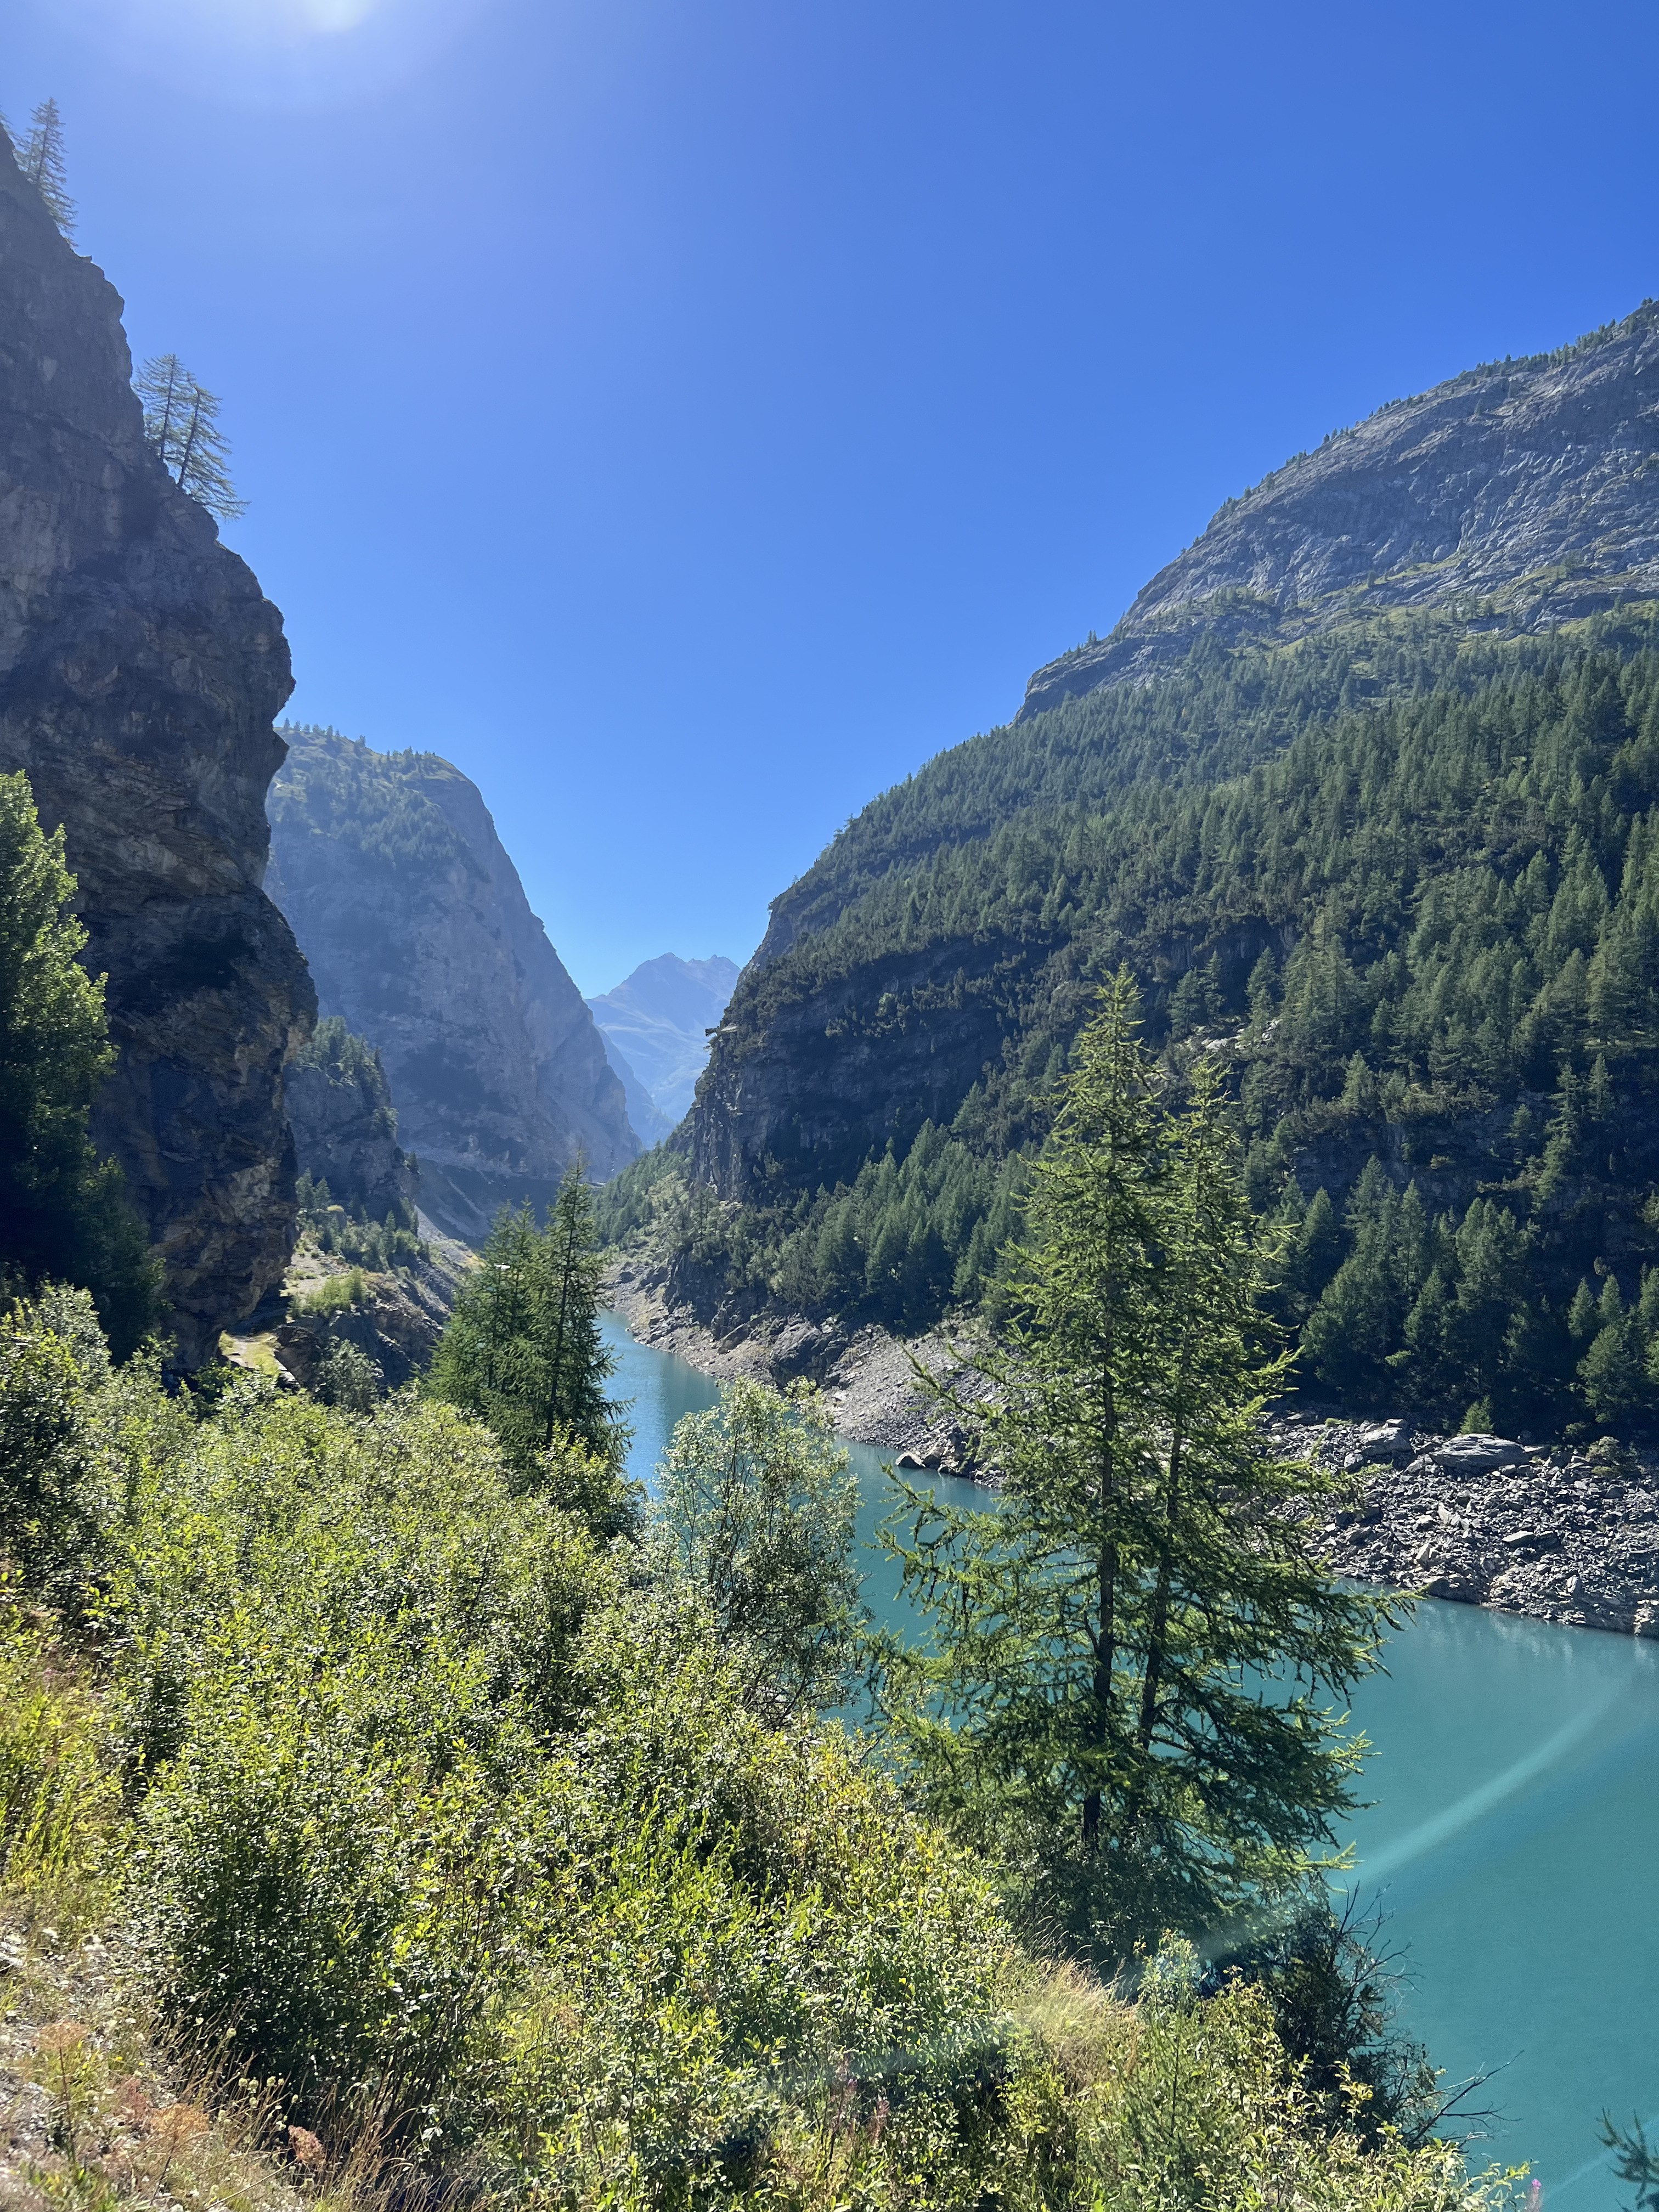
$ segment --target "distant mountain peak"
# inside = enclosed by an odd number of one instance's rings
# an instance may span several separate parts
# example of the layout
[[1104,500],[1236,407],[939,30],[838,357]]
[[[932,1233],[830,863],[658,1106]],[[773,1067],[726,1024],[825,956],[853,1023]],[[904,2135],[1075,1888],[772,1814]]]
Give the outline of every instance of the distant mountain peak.
[[619,1059],[672,1126],[689,1109],[708,1050],[708,1030],[718,1026],[741,971],[736,963],[721,955],[690,960],[666,952],[639,964],[619,985],[586,1002],[605,1038],[615,1064]]

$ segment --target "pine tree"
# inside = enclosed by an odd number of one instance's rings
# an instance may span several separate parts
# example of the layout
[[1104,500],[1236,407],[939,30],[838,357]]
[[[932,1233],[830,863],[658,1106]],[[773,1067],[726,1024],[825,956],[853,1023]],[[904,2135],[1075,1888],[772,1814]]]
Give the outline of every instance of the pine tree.
[[544,1233],[546,1280],[544,1293],[546,1373],[543,1407],[543,1449],[550,1448],[560,1431],[581,1442],[596,1457],[617,1459],[625,1443],[625,1432],[617,1426],[618,1406],[605,1395],[605,1385],[616,1369],[617,1358],[604,1344],[599,1328],[602,1269],[585,1158],[579,1153],[566,1170]]
[[32,113],[30,136],[17,151],[17,163],[26,179],[34,185],[65,237],[74,235],[76,207],[67,191],[67,173],[63,153],[63,133],[61,119],[55,99],[49,98],[37,105]]
[[145,362],[134,384],[143,405],[145,440],[183,489],[220,519],[234,519],[246,512],[246,504],[237,495],[228,471],[229,447],[216,426],[221,404],[184,366],[176,355],[167,354]]
[[[886,1711],[928,1803],[1000,1862],[1011,1890],[1034,1919],[1061,1924],[1079,1949],[1110,1959],[1170,1923],[1198,1929],[1307,1878],[1344,1807],[1358,1754],[1316,1701],[1316,1684],[1340,1694],[1371,1662],[1386,1601],[1334,1587],[1316,1559],[1310,1524],[1291,1501],[1322,1496],[1336,1479],[1269,1456],[1256,1420],[1263,1400],[1284,1388],[1288,1355],[1262,1350],[1265,1260],[1245,1199],[1213,1070],[1197,1072],[1189,1110],[1172,1113],[1139,1040],[1134,988],[1121,975],[1078,1045],[1049,1146],[1035,1170],[1007,1347],[985,1356],[1000,1399],[982,1418],[980,1450],[1003,1474],[997,1505],[971,1511],[911,1493],[911,1540],[891,1537],[908,1586],[934,1618],[936,1655],[884,1651]],[[1297,1689],[1269,1695],[1263,1684],[1295,1678]]]
[[565,1483],[570,1470],[555,1466],[571,1448],[617,1473],[629,1437],[619,1405],[604,1394],[617,1360],[603,1342],[599,1323],[601,1293],[591,1194],[580,1157],[568,1170],[546,1227],[538,1226],[531,1206],[498,1215],[475,1272],[459,1297],[434,1358],[427,1385],[431,1395],[455,1404],[493,1428],[518,1479],[527,1486],[544,1486],[556,1471]]
[[88,1133],[90,1107],[116,1059],[108,1041],[102,979],[93,979],[80,964],[87,933],[70,908],[76,882],[64,866],[63,831],[43,836],[25,774],[0,775],[0,1285],[13,1296],[53,1279],[90,1289],[117,1357],[133,1350],[154,1321],[157,1273],[141,1229],[125,1200],[119,1167],[98,1158]]

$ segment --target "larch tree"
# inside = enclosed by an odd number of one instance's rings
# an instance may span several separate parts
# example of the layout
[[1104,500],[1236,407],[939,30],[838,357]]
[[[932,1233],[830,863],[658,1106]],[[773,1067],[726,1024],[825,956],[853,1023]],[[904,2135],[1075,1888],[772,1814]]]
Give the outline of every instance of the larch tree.
[[1330,1708],[1373,1663],[1389,1602],[1336,1586],[1320,1562],[1310,1508],[1338,1479],[1270,1454],[1258,1419],[1263,1403],[1285,1387],[1288,1363],[1262,1308],[1272,1271],[1244,1194],[1217,1079],[1200,1061],[1185,1110],[1175,1110],[1139,1037],[1135,989],[1121,975],[1075,1049],[1050,1141],[1034,1170],[1006,1334],[981,1363],[995,1384],[978,1443],[1004,1485],[994,1505],[973,1510],[909,1490],[892,1541],[908,1589],[933,1619],[931,1650],[884,1650],[884,1707],[923,1801],[1000,1863],[1012,1900],[1086,1956],[1118,1962],[1165,1927],[1209,1932],[1306,1883],[1331,1853],[1362,1748]]
[[229,446],[216,424],[222,402],[199,382],[174,354],[154,356],[143,364],[134,383],[143,404],[145,438],[179,487],[221,520],[234,519],[246,512],[246,503],[238,495],[229,472]]
[[64,235],[73,237],[76,208],[67,190],[67,172],[63,152],[63,126],[56,100],[49,97],[33,109],[29,135],[16,149],[17,165],[24,176],[36,188]]

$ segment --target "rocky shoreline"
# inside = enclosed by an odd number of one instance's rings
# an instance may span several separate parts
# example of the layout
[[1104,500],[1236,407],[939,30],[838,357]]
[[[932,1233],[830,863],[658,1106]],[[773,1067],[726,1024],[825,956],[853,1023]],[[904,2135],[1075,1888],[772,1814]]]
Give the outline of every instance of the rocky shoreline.
[[[1344,1576],[1553,1623],[1659,1638],[1659,1467],[1606,1438],[1582,1451],[1490,1437],[1437,1435],[1403,1419],[1379,1422],[1290,1410],[1273,1416],[1268,1428],[1276,1449],[1349,1474],[1353,1490],[1323,1527],[1331,1565]],[[848,1335],[799,1317],[716,1338],[684,1311],[665,1306],[659,1281],[624,1261],[607,1284],[612,1307],[638,1340],[722,1380],[749,1374],[775,1383],[806,1376],[825,1390],[841,1437],[892,1451],[898,1464],[973,1474],[964,1434],[916,1389],[912,1358],[936,1365],[940,1354],[933,1339],[907,1343],[872,1328]]]

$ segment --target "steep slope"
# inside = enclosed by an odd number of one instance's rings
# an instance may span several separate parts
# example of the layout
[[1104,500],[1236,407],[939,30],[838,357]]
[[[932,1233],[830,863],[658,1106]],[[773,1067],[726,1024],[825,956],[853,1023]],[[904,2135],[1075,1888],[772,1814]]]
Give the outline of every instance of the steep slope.
[[595,1018],[671,1125],[679,1121],[689,1108],[708,1052],[708,1032],[720,1022],[739,972],[735,963],[720,956],[690,962],[668,953],[641,964],[611,991],[586,1001]]
[[600,1023],[599,1026],[607,1060],[623,1085],[630,1127],[644,1146],[655,1146],[669,1135],[675,1125],[659,1107],[626,1059],[615,1041]]
[[327,1185],[327,1196],[355,1218],[414,1228],[419,1182],[415,1164],[398,1142],[398,1121],[384,1068],[375,1049],[351,1034],[339,1017],[325,1017],[289,1066],[285,1086],[300,1173],[315,1185]]
[[596,1177],[610,1176],[640,1149],[592,1019],[530,907],[477,789],[448,763],[432,754],[380,754],[328,731],[289,727],[289,759],[271,790],[271,893],[292,923],[315,976],[321,1007],[380,1051],[404,1143],[419,1158],[422,1205],[448,1234],[477,1240],[502,1203],[549,1200],[568,1161],[581,1150]]
[[1417,397],[1395,402],[1288,463],[1218,512],[1200,539],[1149,582],[1110,635],[1066,654],[1033,675],[1021,713],[1025,718],[1109,682],[1139,681],[1176,663],[1202,631],[1234,641],[1302,635],[1364,611],[1419,610],[1463,600],[1487,602],[1480,619],[1537,632],[1659,591],[1659,307],[1646,301],[1635,313],[1550,354],[1482,365]]
[[1227,1055],[1255,1194],[1299,1238],[1285,1309],[1306,1327],[1316,1374],[1353,1395],[1406,1391],[1454,1416],[1501,1402],[1512,1418],[1648,1419],[1659,1403],[1642,1364],[1659,1340],[1659,1170],[1651,1107],[1659,1091],[1659,343],[1650,310],[1547,362],[1475,374],[1340,439],[1224,512],[1106,641],[1039,674],[1021,720],[947,752],[865,811],[775,904],[766,941],[738,985],[676,1152],[634,1172],[611,1209],[625,1226],[630,1193],[682,1162],[689,1193],[673,1234],[672,1288],[721,1328],[769,1308],[915,1326],[982,1293],[1055,1077],[1099,975],[1127,959],[1144,985],[1150,1030],[1176,1072],[1198,1043]]
[[144,444],[118,296],[99,270],[70,247],[0,141],[0,767],[27,770],[45,823],[63,825],[94,969],[108,973],[107,1006],[120,1063],[95,1112],[94,1135],[125,1166],[129,1189],[166,1261],[170,1327],[185,1363],[199,1363],[282,1276],[293,1243],[295,1170],[281,1088],[285,1054],[310,1030],[314,995],[289,926],[260,889],[266,856],[265,788],[284,751],[271,724],[292,686],[280,617],[202,507],[178,490]]

